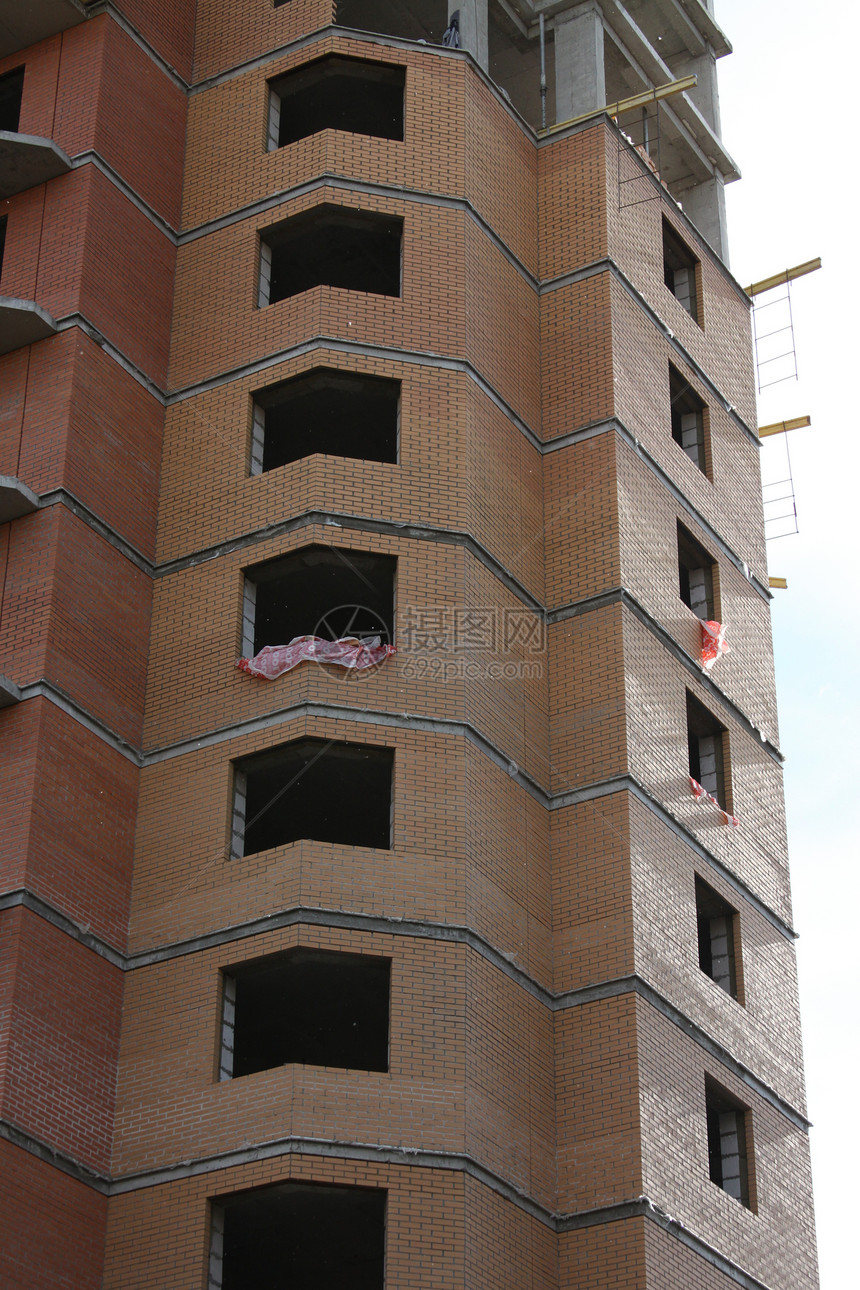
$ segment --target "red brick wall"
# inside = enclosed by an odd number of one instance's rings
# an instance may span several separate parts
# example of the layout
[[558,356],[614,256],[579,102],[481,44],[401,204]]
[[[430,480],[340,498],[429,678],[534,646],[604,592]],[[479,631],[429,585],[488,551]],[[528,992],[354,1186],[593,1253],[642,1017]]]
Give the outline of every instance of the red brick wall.
[[7,1290],[100,1290],[107,1199],[87,1185],[38,1160],[27,1152],[0,1140],[0,1167],[4,1180],[4,1202],[0,1216],[0,1277]]

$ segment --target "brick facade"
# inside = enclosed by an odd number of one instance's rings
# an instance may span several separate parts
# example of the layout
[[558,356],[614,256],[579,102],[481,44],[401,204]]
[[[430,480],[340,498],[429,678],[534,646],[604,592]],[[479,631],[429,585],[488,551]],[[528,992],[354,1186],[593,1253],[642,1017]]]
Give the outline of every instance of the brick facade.
[[[39,509],[0,527],[0,671],[21,698],[0,712],[0,1159],[7,1205],[0,1281],[27,1289],[212,1290],[212,1217],[224,1196],[289,1181],[385,1190],[385,1286],[604,1290],[802,1290],[817,1284],[747,299],[719,259],[602,113],[541,139],[465,51],[338,29],[333,0],[117,2],[0,63],[0,73],[25,66],[20,131],[52,138],[73,160],[70,172],[0,202],[7,220],[0,292],[41,305],[58,332],[0,357],[0,470],[39,495]],[[225,976],[256,959],[299,951],[359,954],[391,961],[388,1070],[291,1063],[220,1079]],[[394,656],[370,674],[304,665],[270,684],[239,671],[247,571],[312,547],[394,558]],[[303,839],[237,855],[234,806],[239,760],[305,738],[392,751],[390,847]],[[250,473],[255,396],[320,367],[400,382],[397,463],[318,453],[262,473]],[[324,204],[403,220],[400,295],[324,285],[260,306],[261,232]],[[331,54],[405,68],[404,140],[326,129],[268,151],[268,81]],[[679,597],[679,523],[713,559],[716,606],[733,651],[703,674],[698,618]],[[706,1098],[713,1085],[746,1111],[749,1206],[710,1180]],[[688,694],[722,725],[731,827],[689,792]],[[736,912],[737,998],[699,967],[696,880]],[[705,404],[703,469],[671,437],[670,364]],[[663,282],[664,220],[694,254],[701,311],[695,322]],[[618,174],[647,190],[647,200],[623,204]]]

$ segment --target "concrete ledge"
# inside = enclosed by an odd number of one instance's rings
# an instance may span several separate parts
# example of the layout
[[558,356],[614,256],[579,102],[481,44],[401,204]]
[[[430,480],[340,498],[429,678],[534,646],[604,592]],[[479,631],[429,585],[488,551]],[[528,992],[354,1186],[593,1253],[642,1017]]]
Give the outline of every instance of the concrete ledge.
[[12,706],[20,702],[22,697],[19,687],[9,678],[0,673],[0,709]]
[[0,525],[4,524],[30,513],[39,507],[39,498],[30,488],[14,477],[0,475]]
[[74,0],[0,0],[0,57],[5,57],[84,21],[86,15],[83,5]]
[[71,160],[63,150],[50,139],[6,131],[0,131],[0,199],[25,191],[71,170]]
[[35,302],[0,295],[0,355],[8,353],[46,338],[56,333],[57,327],[52,317]]

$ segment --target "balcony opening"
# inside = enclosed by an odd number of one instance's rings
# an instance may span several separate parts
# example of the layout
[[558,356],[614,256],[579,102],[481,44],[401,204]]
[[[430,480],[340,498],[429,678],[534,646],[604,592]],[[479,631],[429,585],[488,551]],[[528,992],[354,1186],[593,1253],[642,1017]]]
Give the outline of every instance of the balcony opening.
[[398,458],[398,436],[401,382],[393,380],[328,368],[316,368],[286,382],[255,392],[250,473],[259,474],[318,453],[381,462],[396,463]]
[[0,130],[14,133],[18,132],[25,70],[23,66],[0,76]]
[[750,1110],[716,1082],[706,1079],[706,1104],[709,1174],[711,1181],[748,1208],[751,1208],[749,1179],[750,1175],[748,1148]]
[[310,738],[301,739],[234,762],[233,856],[243,857],[303,839],[349,846],[390,850],[394,749]]
[[320,285],[396,297],[401,294],[401,252],[403,220],[398,217],[326,204],[322,204],[262,231],[260,235],[261,257],[259,305],[265,307]]
[[714,570],[717,566],[708,553],[685,527],[678,523],[677,530],[679,585],[680,598],[701,620],[712,621],[717,617]]
[[689,773],[728,813],[731,809],[725,727],[688,691],[686,703],[689,759]]
[[384,1290],[384,1275],[386,1191],[376,1189],[287,1182],[211,1200],[211,1230],[209,1290],[278,1290],[318,1290],[322,1287],[341,1287],[350,1290]]
[[699,966],[712,980],[735,999],[739,998],[738,977],[736,955],[738,912],[704,881],[696,875],[695,886]]
[[669,375],[672,437],[682,450],[703,473],[708,474],[708,456],[706,440],[706,405],[683,375],[670,364]]
[[359,30],[368,31],[403,39],[418,40],[433,44],[440,44],[448,23],[448,6],[445,0],[338,0],[336,7],[336,24]]
[[701,320],[701,312],[699,304],[697,278],[699,262],[692,252],[677,234],[671,224],[663,217],[662,224],[664,279],[665,285],[683,307],[698,324]]
[[269,150],[275,150],[326,129],[331,129],[393,140],[403,140],[405,68],[387,64],[329,55],[269,82]]
[[243,626],[243,653],[250,657],[267,645],[284,645],[299,636],[312,635],[328,640],[379,636],[384,644],[393,642],[396,558],[348,549],[312,546],[246,569]]
[[369,1071],[388,1071],[390,960],[380,957],[301,948],[232,968],[223,975],[223,1013],[220,1079],[237,1078],[291,1063]]

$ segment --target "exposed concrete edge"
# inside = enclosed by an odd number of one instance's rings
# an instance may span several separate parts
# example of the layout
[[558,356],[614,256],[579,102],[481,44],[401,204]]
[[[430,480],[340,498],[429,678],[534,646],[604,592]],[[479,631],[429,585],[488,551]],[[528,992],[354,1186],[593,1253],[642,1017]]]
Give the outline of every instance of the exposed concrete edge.
[[12,508],[13,512],[16,508],[18,513],[9,515],[4,503],[0,500],[0,524],[11,522],[33,512],[39,508],[40,502],[39,496],[17,476],[0,475],[0,499],[4,494],[18,499]]
[[644,1196],[598,1209],[571,1214],[556,1213],[465,1153],[291,1136],[142,1173],[116,1176],[112,1179],[89,1168],[6,1121],[0,1119],[0,1137],[103,1194],[117,1196],[253,1163],[294,1155],[431,1169],[466,1173],[558,1234],[636,1218],[647,1218],[747,1290],[769,1290],[766,1286]]
[[83,1164],[67,1153],[52,1147],[28,1132],[19,1128],[4,1118],[0,1118],[0,1138],[31,1155],[76,1181],[104,1195],[109,1195],[111,1188],[107,1176]]
[[165,406],[166,396],[160,385],[155,381],[106,337],[102,332],[81,313],[75,312],[56,320],[56,330],[58,334],[69,329],[76,328],[84,332],[87,337],[107,354],[124,371],[146,390],[160,405]]
[[137,568],[141,572],[151,577],[155,576],[156,566],[134,546],[120,535],[117,531],[97,516],[90,508],[80,501],[67,489],[60,487],[41,494],[41,509],[57,505],[62,505]]
[[780,750],[715,681],[630,592],[620,586],[546,614],[549,626],[588,613],[598,611],[612,604],[621,604],[658,640],[663,647],[733,718],[749,735],[757,739],[771,758],[780,766],[786,761]]
[[641,1217],[657,1224],[664,1232],[673,1237],[745,1290],[769,1290],[768,1286],[754,1277],[687,1227],[679,1220],[673,1218],[647,1197],[641,1196],[633,1200],[571,1216],[560,1218],[556,1229],[559,1234],[569,1231]]
[[147,950],[124,954],[80,927],[50,903],[21,888],[0,896],[0,911],[22,907],[48,922],[124,972],[140,970],[294,926],[311,926],[406,937],[461,945],[473,951],[550,1011],[559,1012],[635,993],[801,1131],[808,1132],[810,1125],[808,1118],[676,1006],[636,973],[557,993],[545,987],[479,933],[464,925],[299,906],[183,940]]
[[[519,579],[479,541],[466,531],[328,511],[308,511],[287,520],[264,526],[191,553],[155,564],[65,488],[56,488],[34,499],[44,507],[62,503],[140,569],[151,577],[162,577],[205,563],[219,555],[242,549],[308,524],[333,522],[345,529],[372,531],[415,540],[427,540],[463,545],[525,604],[550,619],[550,615],[562,615],[578,603],[549,609],[533,596]],[[656,461],[622,423],[612,418],[564,436],[543,447],[543,453],[556,451],[587,439],[614,432],[637,454],[686,513],[697,524],[719,551],[746,579],[763,600],[770,602],[772,594],[706,519],[691,503]]]
[[181,234],[178,241],[180,247],[216,232],[323,189],[334,188],[348,192],[452,210],[464,213],[473,221],[527,284],[538,294],[541,282],[522,262],[482,215],[468,198],[400,186],[365,181],[328,171],[321,171],[311,180],[268,195],[246,206],[197,226]]
[[114,168],[95,149],[89,149],[75,155],[70,161],[70,169],[75,170],[91,164],[142,214],[157,228],[175,248],[179,243],[179,232],[124,180]]
[[190,85],[182,76],[148,41],[133,24],[129,22],[110,0],[96,0],[96,3],[88,3],[87,12],[88,17],[104,13],[108,14],[126,34],[177,87],[188,93]]
[[21,908],[41,918],[82,946],[108,962],[111,966],[121,971],[129,970],[130,962],[128,956],[100,936],[81,926],[51,902],[24,888],[20,888],[0,894],[0,912]]
[[638,307],[669,342],[672,349],[694,373],[696,377],[731,418],[733,422],[757,448],[761,448],[761,441],[756,431],[749,426],[711,378],[677,338],[672,330],[619,266],[608,256],[580,268],[543,282],[541,286],[541,295],[575,284],[606,272],[610,273],[619,283]]
[[538,803],[551,810],[560,809],[627,790],[765,918],[785,939],[796,940],[797,933],[717,857],[705,848],[695,835],[632,776],[623,774],[551,795],[474,727],[466,722],[311,702],[304,702],[208,732],[204,735],[142,753],[78,705],[52,683],[42,680],[19,687],[22,701],[37,697],[46,699],[140,769],[224,743],[248,734],[288,725],[292,721],[310,716],[327,720],[342,721],[466,738],[495,765],[506,773]]
[[0,673],[0,709],[13,706],[21,702],[23,696],[20,687],[10,678]]
[[139,769],[144,766],[145,760],[139,749],[113,730],[98,718],[91,714],[63,690],[45,678],[27,683],[19,687],[21,700],[26,701],[40,697],[45,699]]

